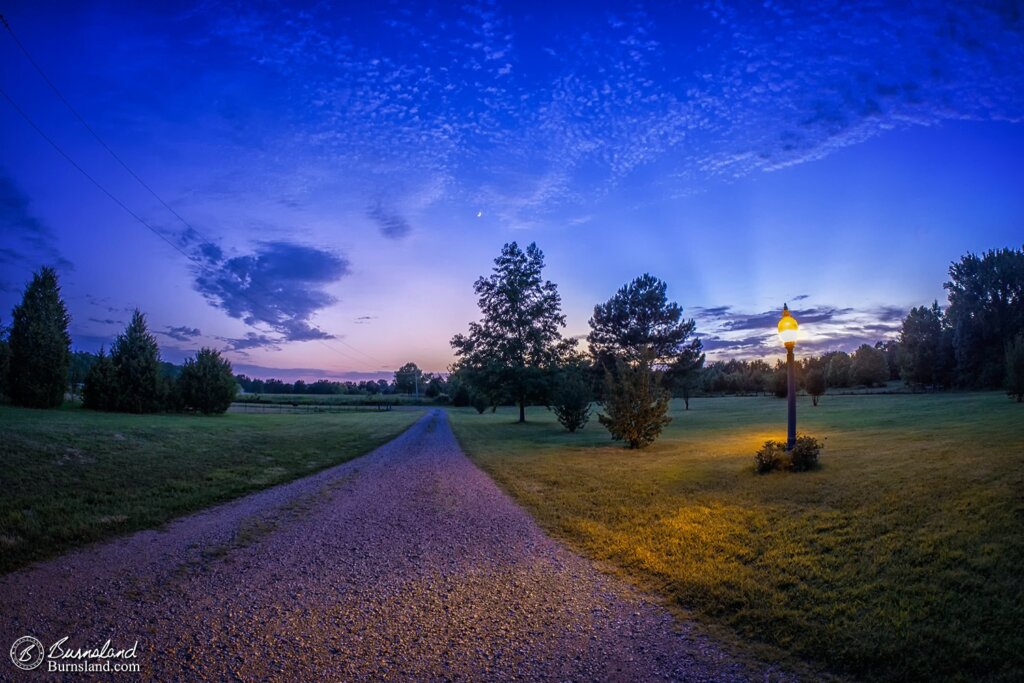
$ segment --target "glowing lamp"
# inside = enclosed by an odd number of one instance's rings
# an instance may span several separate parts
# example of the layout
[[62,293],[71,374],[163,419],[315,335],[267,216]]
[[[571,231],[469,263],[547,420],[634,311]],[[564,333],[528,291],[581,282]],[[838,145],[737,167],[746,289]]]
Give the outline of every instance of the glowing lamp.
[[798,324],[795,318],[791,314],[788,305],[784,304],[782,316],[778,324],[778,331],[780,338],[786,347],[791,349],[795,345],[798,335]]

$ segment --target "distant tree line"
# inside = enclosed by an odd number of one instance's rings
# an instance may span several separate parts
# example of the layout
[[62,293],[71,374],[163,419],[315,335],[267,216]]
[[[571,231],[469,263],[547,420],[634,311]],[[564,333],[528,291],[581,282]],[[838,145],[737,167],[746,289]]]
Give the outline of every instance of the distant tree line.
[[275,378],[265,379],[251,378],[243,374],[236,375],[235,380],[245,393],[264,394],[333,395],[361,395],[368,396],[381,395],[412,394],[417,393],[425,398],[448,400],[449,379],[440,374],[420,371],[416,364],[410,362],[395,371],[393,381],[382,379],[375,380],[345,381],[321,379],[308,383],[300,379],[293,382],[286,382]]

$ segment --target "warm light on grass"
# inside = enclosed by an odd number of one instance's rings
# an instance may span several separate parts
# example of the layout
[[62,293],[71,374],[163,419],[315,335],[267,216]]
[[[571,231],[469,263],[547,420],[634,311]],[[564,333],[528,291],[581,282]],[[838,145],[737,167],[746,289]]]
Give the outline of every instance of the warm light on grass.
[[533,513],[544,528],[597,559],[610,563],[645,587],[655,589],[710,624],[726,628],[742,642],[762,642],[861,678],[894,680],[947,678],[954,672],[966,679],[1014,680],[1024,672],[1024,615],[1020,603],[1020,569],[1024,564],[1020,490],[1024,490],[1024,426],[1014,404],[998,393],[918,396],[834,396],[805,418],[805,425],[826,442],[820,471],[754,475],[753,454],[766,439],[778,438],[779,401],[769,398],[696,399],[687,413],[674,406],[672,421],[659,443],[639,453],[610,442],[603,431],[589,428],[577,436],[561,432],[551,418],[535,410],[536,423],[516,426],[510,411],[480,416],[468,411],[451,411],[458,436],[475,460]]

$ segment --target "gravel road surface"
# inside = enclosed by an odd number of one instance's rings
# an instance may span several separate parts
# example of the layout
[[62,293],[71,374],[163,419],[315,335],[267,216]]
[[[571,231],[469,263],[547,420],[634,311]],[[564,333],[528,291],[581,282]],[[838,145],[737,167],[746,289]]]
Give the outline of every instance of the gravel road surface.
[[[34,635],[46,646],[68,635],[67,647],[98,647],[109,638],[117,650],[137,642],[141,674],[120,674],[118,680],[278,680],[525,681],[770,680],[790,678],[783,672],[741,660],[633,589],[545,536],[527,514],[462,454],[442,411],[433,411],[398,438],[365,457],[176,521],[162,530],[146,531],[88,548],[0,577],[0,644],[4,653],[19,636]],[[33,680],[60,677],[46,672],[48,661],[31,673],[20,672],[3,653],[0,679]],[[64,680],[83,681],[82,673],[67,673]]]

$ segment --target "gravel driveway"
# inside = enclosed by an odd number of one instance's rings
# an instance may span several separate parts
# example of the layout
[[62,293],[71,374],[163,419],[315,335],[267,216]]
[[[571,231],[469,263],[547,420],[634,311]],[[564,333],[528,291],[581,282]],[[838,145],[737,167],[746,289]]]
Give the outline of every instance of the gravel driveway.
[[[142,679],[177,680],[616,680],[760,680],[781,678],[780,672],[742,662],[616,578],[598,572],[591,563],[544,536],[531,518],[463,455],[441,411],[433,411],[397,439],[366,456],[311,476],[179,520],[160,531],[148,531],[87,548],[0,578],[0,645],[5,653],[16,638],[30,633],[48,645],[66,635],[75,647],[97,647],[110,637],[114,647],[127,647],[137,640]],[[31,674],[21,674],[3,653],[0,679],[39,679],[47,663]],[[65,678],[83,681],[81,672]]]

